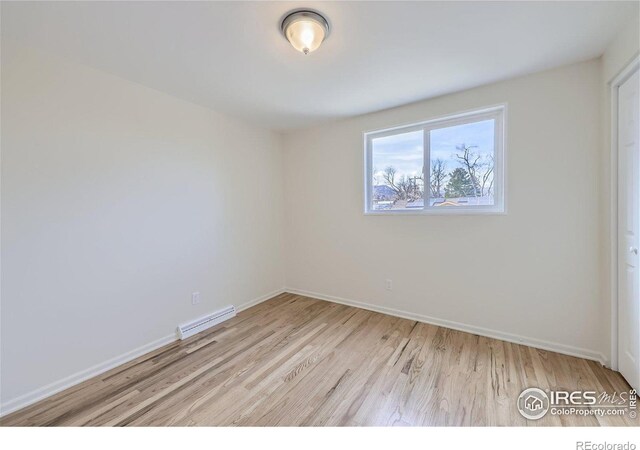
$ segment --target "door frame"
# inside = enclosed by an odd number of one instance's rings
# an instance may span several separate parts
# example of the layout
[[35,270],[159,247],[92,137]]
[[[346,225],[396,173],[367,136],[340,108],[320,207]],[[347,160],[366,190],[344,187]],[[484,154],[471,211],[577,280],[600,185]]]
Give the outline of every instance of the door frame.
[[610,369],[618,371],[618,308],[619,304],[618,289],[619,280],[618,241],[618,201],[619,179],[618,134],[618,89],[636,70],[640,70],[640,55],[636,55],[626,67],[616,75],[610,83],[611,124],[610,149],[610,251],[611,325],[611,354]]

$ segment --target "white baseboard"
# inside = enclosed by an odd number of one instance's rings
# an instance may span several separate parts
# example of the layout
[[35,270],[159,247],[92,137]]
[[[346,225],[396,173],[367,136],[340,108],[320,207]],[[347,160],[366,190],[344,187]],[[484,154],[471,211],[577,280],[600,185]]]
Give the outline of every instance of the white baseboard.
[[[0,404],[0,418],[44,399],[96,376],[100,375],[112,369],[135,359],[170,343],[178,339],[176,332],[98,364],[70,375],[60,380],[54,382],[8,401]],[[285,292],[285,289],[279,289],[244,303],[235,309],[239,312],[281,294]]]
[[96,376],[101,374],[170,343],[177,339],[175,333],[169,335],[93,366],[73,374],[4,403],[0,407],[0,417],[4,416],[35,403]]
[[[533,347],[541,349],[597,361],[606,366],[608,362],[602,353],[570,346],[498,331],[418,314],[357,301],[294,288],[285,288],[276,290],[252,300],[244,303],[237,307],[238,312],[242,311],[276,296],[286,292],[369,310],[408,319],[440,326],[474,334]],[[4,416],[35,403],[89,379],[99,375],[170,343],[176,340],[178,336],[174,333],[81,371],[20,396],[0,405],[0,417]]]
[[285,288],[281,288],[264,295],[257,298],[244,303],[240,305],[236,308],[236,311],[239,312],[243,311],[251,307],[270,299],[281,294],[286,292]]
[[608,366],[607,358],[602,353],[572,346],[504,332],[437,318],[367,303],[295,288],[284,288],[285,292],[314,298],[355,307],[416,321],[427,323],[482,336],[524,345],[540,349],[596,361],[604,366]]

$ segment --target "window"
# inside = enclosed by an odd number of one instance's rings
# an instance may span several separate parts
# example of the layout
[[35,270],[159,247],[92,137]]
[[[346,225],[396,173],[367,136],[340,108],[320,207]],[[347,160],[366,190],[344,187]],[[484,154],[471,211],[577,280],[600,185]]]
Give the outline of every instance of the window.
[[500,106],[397,128],[365,133],[366,159],[366,178],[365,213],[375,214],[414,213],[504,213],[504,176],[503,172],[504,148],[504,106]]

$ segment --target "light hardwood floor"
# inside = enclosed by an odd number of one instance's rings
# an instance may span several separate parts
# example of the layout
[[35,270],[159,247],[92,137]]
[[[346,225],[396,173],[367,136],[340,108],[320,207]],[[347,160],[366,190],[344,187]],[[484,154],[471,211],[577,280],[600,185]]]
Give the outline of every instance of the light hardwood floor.
[[619,417],[547,416],[537,421],[526,421],[516,410],[516,399],[524,387],[557,388],[620,392],[630,389],[622,377],[594,362],[373,312],[291,294],[283,294],[243,312],[234,318],[187,340],[173,343],[0,420],[0,425],[180,425],[329,426],[394,425],[639,425],[635,420]]

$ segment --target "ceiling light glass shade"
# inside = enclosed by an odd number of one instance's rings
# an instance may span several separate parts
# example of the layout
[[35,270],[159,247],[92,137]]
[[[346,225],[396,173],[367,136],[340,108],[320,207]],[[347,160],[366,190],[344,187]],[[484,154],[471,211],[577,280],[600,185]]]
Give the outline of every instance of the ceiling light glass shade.
[[298,11],[290,14],[283,20],[281,27],[283,34],[295,49],[307,55],[317,49],[328,35],[329,31],[328,23],[324,17],[312,11]]

